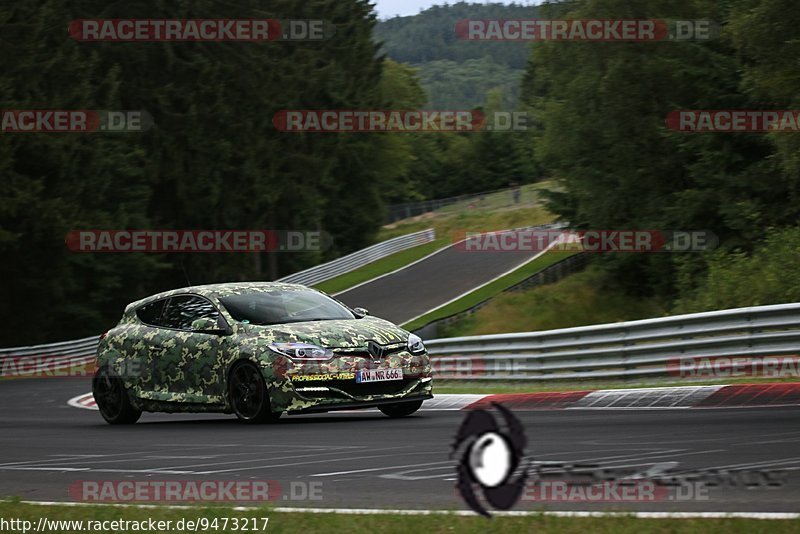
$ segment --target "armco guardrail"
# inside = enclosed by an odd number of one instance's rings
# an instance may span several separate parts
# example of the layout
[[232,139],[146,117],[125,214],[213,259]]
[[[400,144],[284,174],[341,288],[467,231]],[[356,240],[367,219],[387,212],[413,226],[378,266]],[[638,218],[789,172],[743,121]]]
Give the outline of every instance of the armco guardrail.
[[[88,364],[94,360],[98,342],[98,335],[79,340],[25,347],[0,349],[0,376],[45,375],[49,372],[78,365]],[[435,232],[432,228],[422,231],[394,238],[369,247],[338,259],[283,278],[278,281],[312,285],[343,274],[394,253],[419,245],[431,242],[435,239]]]
[[796,354],[800,352],[800,303],[743,308],[610,324],[536,332],[449,338],[426,341],[438,378],[498,380],[543,380],[651,376],[664,376],[677,373],[680,359],[704,357],[755,357]]
[[329,262],[288,276],[277,280],[281,282],[296,283],[306,285],[313,285],[346,273],[397,252],[434,241],[436,233],[432,228],[418,232],[393,238]]
[[566,276],[584,268],[588,260],[588,253],[579,253],[568,257],[533,274],[527,278],[510,287],[503,290],[500,294],[491,296],[469,308],[451,315],[431,322],[414,330],[414,333],[424,338],[436,336],[441,327],[449,325],[465,318],[477,312],[494,300],[498,295],[522,290],[541,285],[557,282]]
[[[795,355],[800,352],[800,303],[743,308],[601,325],[536,332],[464,337],[429,340],[425,342],[434,363],[435,377],[446,378],[496,380],[501,379],[542,380],[650,376],[665,376],[681,358]],[[12,376],[22,368],[30,375],[32,363],[38,369],[57,369],[93,361],[98,341],[97,336],[74,341],[0,350],[0,376]]]
[[86,338],[70,341],[50,344],[0,349],[0,377],[44,376],[59,370],[92,363],[94,361],[99,340],[98,335]]

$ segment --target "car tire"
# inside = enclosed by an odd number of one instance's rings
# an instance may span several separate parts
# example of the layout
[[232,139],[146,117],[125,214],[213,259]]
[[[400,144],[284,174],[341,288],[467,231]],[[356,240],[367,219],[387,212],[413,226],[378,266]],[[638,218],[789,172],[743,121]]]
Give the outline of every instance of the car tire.
[[404,417],[413,414],[421,408],[423,401],[422,400],[414,402],[408,402],[379,406],[380,411],[391,418],[395,418]]
[[130,398],[122,380],[111,372],[106,366],[98,370],[93,379],[92,386],[93,396],[101,414],[107,423],[115,425],[135,424],[143,413],[131,405]]
[[232,411],[241,422],[248,424],[275,423],[282,414],[272,412],[268,391],[264,380],[258,368],[250,362],[242,362],[234,365],[229,374],[228,386],[229,398]]

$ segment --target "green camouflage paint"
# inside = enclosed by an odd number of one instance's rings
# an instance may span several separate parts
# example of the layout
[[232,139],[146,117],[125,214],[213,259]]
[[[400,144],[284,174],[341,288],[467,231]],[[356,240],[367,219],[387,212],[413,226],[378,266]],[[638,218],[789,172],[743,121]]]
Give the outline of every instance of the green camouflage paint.
[[[227,391],[228,372],[239,361],[249,361],[259,367],[268,389],[273,412],[292,412],[310,409],[334,409],[339,405],[398,399],[428,398],[432,393],[431,366],[427,354],[413,355],[405,348],[410,333],[387,321],[374,317],[265,326],[238,323],[227,313],[219,298],[250,292],[309,291],[306,286],[278,283],[233,283],[190,287],[161,293],[128,305],[119,324],[98,344],[97,369],[106,366],[121,378],[135,407],[144,411],[189,412],[231,412]],[[220,310],[222,318],[229,324],[233,333],[224,336],[156,327],[142,323],[134,312],[139,306],[167,297],[186,294],[206,297]],[[404,379],[394,390],[360,395],[354,377],[351,385],[342,386],[343,381],[316,380],[318,376],[354,372],[361,369],[392,369],[402,369]],[[295,361],[268,348],[274,342],[298,342],[314,344],[334,351],[334,358],[324,361]],[[376,360],[367,353],[367,343],[370,339],[381,345],[390,353]],[[301,390],[310,387],[317,390],[311,395]],[[329,390],[320,394],[319,387]]]

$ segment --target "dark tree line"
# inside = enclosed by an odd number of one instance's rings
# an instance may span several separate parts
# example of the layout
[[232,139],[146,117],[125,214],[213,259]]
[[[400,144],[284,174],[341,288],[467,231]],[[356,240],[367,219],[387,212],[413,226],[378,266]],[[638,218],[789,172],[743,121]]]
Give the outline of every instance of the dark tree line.
[[[800,214],[800,139],[796,133],[684,133],[667,130],[663,121],[670,111],[684,109],[796,109],[800,103],[800,76],[796,67],[800,58],[800,12],[794,2],[782,0],[580,0],[542,7],[542,18],[618,18],[711,19],[721,24],[721,35],[711,40],[647,43],[549,42],[535,43],[522,89],[524,104],[538,116],[541,128],[535,144],[537,161],[562,187],[551,198],[551,209],[576,225],[589,228],[676,229],[707,229],[721,237],[721,248],[714,253],[674,254],[609,254],[600,259],[604,267],[621,288],[633,294],[658,296],[684,310],[703,309],[800,299],[800,292],[791,281],[799,251],[796,234],[783,229],[797,225]],[[756,280],[760,265],[743,261],[769,263],[789,268],[784,279]],[[795,243],[790,247],[767,247],[776,241]],[[745,273],[752,273],[755,278],[746,282]],[[754,260],[745,259],[756,249]]]
[[[413,20],[452,33],[451,19],[474,17],[464,4],[430,10],[418,17],[388,20],[400,28],[390,38],[442,49],[434,59],[474,67],[483,56],[516,69],[518,49],[529,56],[520,92],[522,109],[536,116],[537,130],[528,133],[286,134],[277,131],[270,120],[281,109],[418,109],[430,102],[421,74],[397,43],[381,46],[372,9],[367,0],[249,0],[235,4],[214,0],[169,6],[154,0],[109,4],[96,1],[35,0],[0,8],[1,109],[72,109],[147,110],[156,124],[144,133],[45,134],[1,134],[0,254],[2,345],[28,344],[94,334],[115,322],[124,304],[156,291],[185,285],[232,280],[271,280],[373,243],[387,204],[482,191],[549,177],[559,184],[549,201],[553,212],[583,228],[711,229],[721,240],[720,251],[701,254],[615,254],[599,258],[610,280],[632,295],[657,295],[680,311],[800,299],[799,268],[800,155],[798,134],[686,134],[665,129],[664,117],[675,109],[797,109],[800,12],[788,0],[582,0],[540,7],[540,17],[710,19],[721,23],[720,37],[707,41],[644,43],[550,42],[505,49],[506,59],[495,43],[436,43],[414,33]],[[324,42],[216,43],[80,43],[67,36],[68,22],[80,18],[216,18],[325,18],[338,26],[334,38]],[[333,246],[323,251],[262,254],[87,254],[69,252],[63,240],[69,231],[86,229],[292,229],[328,232]],[[491,69],[499,84],[482,86],[472,97],[484,111],[508,110],[508,89],[501,72]],[[498,9],[495,18],[520,18]]]
[[470,19],[523,19],[536,18],[538,11],[538,7],[518,4],[482,3],[472,3],[463,1],[443,6],[433,6],[412,17],[396,17],[380,22],[376,28],[376,38],[383,43],[383,50],[391,57],[397,61],[413,64],[421,64],[429,61],[444,60],[460,63],[472,59],[488,57],[495,63],[515,69],[524,69],[529,51],[523,44],[506,42],[473,42],[460,39],[454,31],[456,21]]
[[[1,109],[62,109],[147,110],[156,124],[144,133],[4,133],[0,145],[0,172],[3,194],[0,203],[0,273],[2,284],[0,345],[30,344],[94,334],[116,322],[124,304],[160,290],[194,284],[235,280],[270,280],[372,244],[388,203],[493,187],[506,176],[472,176],[473,145],[480,138],[471,134],[286,134],[276,131],[270,119],[281,109],[410,109],[423,107],[427,99],[415,70],[386,59],[373,35],[376,21],[368,0],[247,0],[235,3],[219,0],[174,4],[148,0],[109,4],[95,0],[32,0],[0,7]],[[81,18],[252,18],[324,19],[338,27],[332,39],[321,42],[226,42],[80,43],[67,36],[68,22]],[[63,240],[69,231],[91,229],[261,229],[327,231],[333,246],[320,252],[252,254],[69,253]]]
[[461,20],[506,19],[536,18],[538,7],[518,4],[494,4],[458,2],[447,6],[433,6],[412,17],[397,17],[379,22],[375,30],[376,37],[383,45],[382,49],[395,61],[408,63],[419,68],[423,86],[428,94],[427,107],[433,109],[465,109],[484,104],[487,92],[498,87],[503,91],[503,105],[510,110],[516,107],[521,79],[523,75],[529,52],[527,44],[523,42],[462,41],[454,32],[456,22]]
[[[279,109],[336,108],[382,108],[387,100],[381,89],[383,61],[372,38],[374,18],[367,0],[314,0],[298,4],[287,0],[228,2],[209,0],[173,6],[151,0],[113,4],[95,1],[67,2],[39,0],[2,7],[1,63],[4,75],[0,90],[4,109],[77,109],[148,110],[156,125],[145,133],[64,133],[4,134],[0,156],[4,195],[0,208],[0,249],[3,255],[2,344],[35,342],[90,334],[115,321],[125,303],[154,291],[185,285],[185,271],[195,284],[223,280],[270,279],[370,243],[380,221],[386,180],[380,167],[387,140],[378,136],[287,135],[275,131],[270,117]],[[324,253],[264,254],[79,254],[67,252],[63,239],[70,229],[282,229],[323,230],[334,236],[334,247]],[[211,43],[169,42],[147,43],[79,43],[67,36],[68,21],[80,18],[287,18],[328,19],[340,27],[334,39],[325,42]]]

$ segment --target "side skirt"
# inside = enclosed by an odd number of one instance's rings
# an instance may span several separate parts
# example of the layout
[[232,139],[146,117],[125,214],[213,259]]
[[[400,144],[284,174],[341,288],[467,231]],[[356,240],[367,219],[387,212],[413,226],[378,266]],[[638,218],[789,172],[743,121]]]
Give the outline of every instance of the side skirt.
[[434,398],[432,394],[422,396],[408,397],[393,399],[383,399],[370,401],[352,402],[318,406],[286,412],[289,415],[293,415],[313,413],[323,413],[332,411],[373,408],[383,405],[392,405],[431,399]]
[[137,398],[134,402],[137,408],[142,411],[147,412],[180,413],[224,413],[229,414],[233,412],[226,405],[217,404],[193,403],[148,400]]

